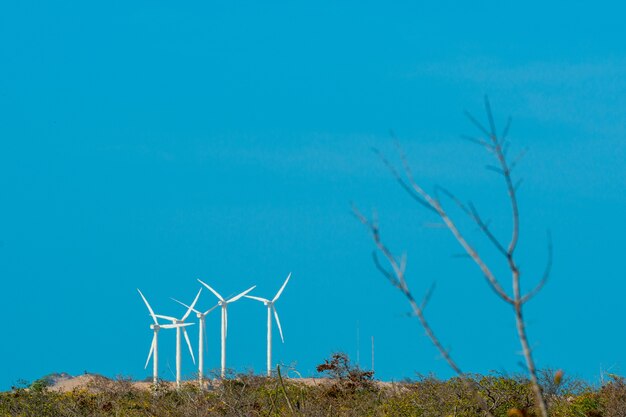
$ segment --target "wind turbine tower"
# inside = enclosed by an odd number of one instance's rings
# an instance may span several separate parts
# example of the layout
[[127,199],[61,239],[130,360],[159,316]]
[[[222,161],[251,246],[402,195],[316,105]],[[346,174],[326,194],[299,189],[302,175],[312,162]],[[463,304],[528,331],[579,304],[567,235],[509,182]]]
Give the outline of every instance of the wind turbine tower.
[[201,386],[203,382],[204,356],[204,342],[206,331],[206,316],[212,311],[220,305],[217,304],[208,310],[204,312],[199,311],[175,299],[172,299],[176,302],[184,306],[184,307],[191,308],[194,313],[195,313],[199,320],[199,331],[198,354],[198,379]]
[[[188,334],[185,328],[181,326],[176,328],[176,387],[180,389],[181,377],[182,360],[181,353],[181,329],[186,341],[193,362],[195,365],[195,359]],[[174,317],[161,315],[156,315],[156,317],[171,321],[174,325],[183,325],[195,306],[201,293],[201,288],[197,295],[182,318],[178,319]]]
[[278,300],[291,277],[291,273],[290,273],[283,284],[278,291],[273,299],[271,300],[259,297],[246,295],[247,298],[253,299],[264,303],[267,308],[267,376],[271,376],[272,372],[272,314],[273,312],[282,342],[284,343],[284,338],[278,314],[274,304]]
[[221,377],[225,378],[226,362],[226,343],[228,320],[228,315],[227,308],[229,304],[238,300],[253,290],[257,286],[254,286],[239,294],[227,300],[225,299],[216,291],[206,283],[198,279],[198,281],[212,292],[219,300],[218,304],[221,308]]
[[156,315],[145,297],[138,288],[137,289],[140,295],[148,309],[151,316],[154,322],[150,327],[154,333],[148,357],[144,369],[147,368],[149,362],[152,356],[153,358],[153,383],[155,387],[158,382],[158,333],[160,329],[169,329],[176,328],[178,332],[181,327],[185,327],[192,324],[170,324],[160,325]]

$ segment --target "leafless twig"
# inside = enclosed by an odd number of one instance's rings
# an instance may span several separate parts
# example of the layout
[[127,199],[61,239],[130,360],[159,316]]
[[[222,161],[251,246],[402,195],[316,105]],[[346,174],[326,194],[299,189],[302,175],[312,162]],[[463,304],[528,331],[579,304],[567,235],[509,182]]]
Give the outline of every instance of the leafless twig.
[[[377,149],[376,152],[395,179],[408,194],[421,205],[438,215],[468,256],[477,264],[490,287],[498,297],[513,307],[518,334],[537,405],[542,417],[547,417],[547,407],[538,382],[537,372],[527,334],[523,313],[523,306],[543,288],[549,277],[552,263],[552,242],[548,236],[548,261],[542,278],[533,290],[523,295],[521,289],[520,270],[515,256],[520,234],[520,221],[517,191],[521,182],[513,182],[512,171],[524,155],[525,150],[512,160],[507,158],[510,142],[507,137],[512,119],[508,119],[502,134],[498,136],[494,119],[488,99],[485,96],[485,109],[488,121],[488,129],[469,113],[465,113],[468,118],[484,136],[485,138],[463,137],[484,148],[496,158],[496,166],[490,165],[486,168],[495,172],[503,177],[511,209],[511,230],[508,243],[504,244],[496,237],[473,204],[465,204],[452,193],[441,187],[435,189],[434,196],[425,191],[415,180],[406,156],[398,141],[394,140],[401,163],[402,173]],[[480,254],[469,242],[443,206],[439,198],[440,192],[457,205],[459,209],[471,219],[504,259],[511,274],[512,294],[505,291],[499,280]],[[431,340],[455,372],[461,374],[460,369],[441,345],[424,318],[421,306],[416,303],[408,289],[404,276],[404,263],[400,264],[391,252],[381,241],[377,221],[370,221],[354,208],[355,215],[370,231],[378,249],[387,259],[393,270],[388,272],[374,256],[377,268],[385,275],[390,282],[404,293]]]
[[464,373],[451,356],[449,350],[444,347],[426,319],[424,315],[424,310],[430,299],[434,290],[434,283],[430,288],[425,295],[420,304],[418,304],[410,290],[405,278],[406,264],[406,257],[404,254],[399,260],[383,242],[381,238],[379,226],[375,215],[371,221],[359,211],[357,207],[353,205],[353,213],[358,220],[368,229],[379,252],[384,256],[391,267],[392,272],[385,268],[381,263],[376,251],[372,254],[375,265],[382,275],[407,298],[414,314],[417,317],[427,336],[453,371],[460,376],[463,381],[474,395],[488,417],[494,417],[484,399],[478,392],[478,388],[481,388],[478,382],[467,378]]

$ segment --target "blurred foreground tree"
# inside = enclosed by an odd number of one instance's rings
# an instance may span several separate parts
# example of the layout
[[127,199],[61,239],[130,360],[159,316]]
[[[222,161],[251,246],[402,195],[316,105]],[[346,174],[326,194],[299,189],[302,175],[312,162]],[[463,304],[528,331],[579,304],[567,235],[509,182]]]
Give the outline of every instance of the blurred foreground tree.
[[[466,116],[480,131],[481,137],[463,137],[486,150],[496,161],[495,165],[488,165],[488,169],[498,174],[504,181],[510,206],[511,230],[506,243],[495,234],[472,203],[464,203],[452,193],[444,188],[437,186],[432,193],[427,192],[414,177],[404,152],[396,140],[396,145],[401,163],[400,169],[391,163],[379,150],[375,151],[401,187],[419,204],[438,217],[445,225],[465,252],[479,268],[490,287],[497,296],[511,307],[515,320],[517,334],[520,342],[537,407],[542,417],[548,417],[546,402],[538,379],[538,375],[528,337],[523,313],[525,304],[541,290],[549,277],[552,261],[552,248],[550,236],[548,233],[548,260],[542,277],[531,291],[522,294],[521,285],[521,274],[516,255],[520,231],[520,219],[517,192],[520,182],[514,182],[512,172],[525,153],[522,152],[512,159],[509,155],[510,143],[508,136],[511,119],[509,118],[501,134],[498,134],[488,99],[485,96],[485,106],[488,122],[488,128],[466,111]],[[379,225],[375,215],[371,219],[365,216],[353,205],[353,211],[358,220],[367,227],[377,248],[373,253],[375,266],[408,300],[414,313],[431,341],[455,373],[462,377],[464,373],[442,344],[425,318],[424,309],[433,291],[428,292],[422,301],[418,303],[410,290],[405,277],[406,263],[406,255],[396,256],[385,244],[381,238]],[[507,292],[502,285],[502,277],[497,275],[493,266],[487,263],[486,259],[467,238],[442,203],[442,198],[453,204],[475,224],[490,243],[496,254],[505,260],[510,277],[512,292]],[[483,399],[483,408],[487,415],[492,415],[491,408]],[[379,257],[379,252],[385,258],[391,269],[384,266]],[[467,377],[468,385],[471,380]]]

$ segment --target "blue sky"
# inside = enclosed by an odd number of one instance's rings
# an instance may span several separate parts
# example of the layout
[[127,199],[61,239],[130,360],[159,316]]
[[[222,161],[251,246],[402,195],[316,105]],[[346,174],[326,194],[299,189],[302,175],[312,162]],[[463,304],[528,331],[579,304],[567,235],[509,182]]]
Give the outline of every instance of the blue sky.
[[[596,382],[602,370],[625,374],[623,250],[626,245],[626,127],[626,55],[621,5],[596,1],[592,7],[580,2],[482,2],[463,5],[453,2],[319,2],[312,4],[285,2],[66,2],[51,4],[23,1],[0,5],[0,262],[2,331],[0,389],[53,372],[148,376],[142,368],[150,345],[149,317],[135,289],[139,286],[158,312],[181,313],[169,297],[192,300],[201,279],[230,295],[256,283],[258,296],[272,296],[290,271],[294,275],[278,305],[287,343],[275,346],[275,358],[308,375],[331,352],[341,350],[356,358],[358,322],[361,365],[369,367],[369,337],[376,337],[376,374],[383,379],[398,379],[432,371],[444,377],[451,374],[423,334],[403,298],[377,272],[371,262],[372,241],[350,213],[350,202],[379,213],[383,235],[395,252],[408,251],[408,284],[420,295],[436,280],[437,288],[426,315],[464,370],[518,372],[521,359],[509,309],[491,294],[475,265],[453,256],[459,249],[447,231],[427,226],[437,220],[415,204],[399,188],[370,149],[376,147],[393,157],[390,129],[400,138],[420,182],[429,189],[438,183],[473,201],[505,234],[508,216],[503,185],[483,167],[489,158],[459,135],[476,133],[463,114],[464,109],[482,117],[482,96],[488,93],[500,125],[511,114],[515,147],[530,149],[517,174],[525,179],[520,194],[522,217],[521,266],[531,285],[544,265],[546,228],[554,238],[554,272],[548,287],[527,307],[528,328],[539,366],[558,368]],[[228,364],[239,370],[264,370],[264,310],[257,303],[243,300],[230,309]],[[207,368],[219,366],[218,314],[210,315]],[[172,378],[174,335],[162,337],[161,377]],[[483,246],[471,225],[463,224],[469,236]],[[207,308],[215,301],[205,293],[199,303]],[[183,374],[192,374],[194,367],[185,357]]]

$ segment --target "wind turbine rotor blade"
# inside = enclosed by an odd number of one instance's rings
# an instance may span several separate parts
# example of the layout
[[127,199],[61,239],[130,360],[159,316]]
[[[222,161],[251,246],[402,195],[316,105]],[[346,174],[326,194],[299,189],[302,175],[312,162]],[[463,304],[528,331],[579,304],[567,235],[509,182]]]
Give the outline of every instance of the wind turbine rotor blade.
[[149,304],[147,300],[143,294],[138,288],[137,290],[140,295],[148,309],[156,325],[157,323],[158,325],[158,321],[156,316],[153,310]]
[[169,316],[161,315],[155,315],[155,317],[156,317],[171,321],[177,321],[177,319],[173,317]]
[[190,355],[191,353],[192,360],[195,366],[195,359],[192,348],[190,340],[187,331],[183,327],[183,331],[185,339],[189,349]]
[[184,321],[190,314],[194,309],[194,307],[198,300],[202,290],[202,288],[200,288],[200,289],[194,300],[191,305],[188,309],[184,316],[182,317],[181,321]]
[[256,285],[239,294],[233,297],[226,302],[228,303],[236,301],[241,298],[247,294],[255,288],[256,288]]
[[275,307],[273,305],[272,307],[273,311],[279,331],[280,336],[283,343],[284,343],[284,339],[282,329],[277,311]]
[[145,364],[144,369],[146,369],[148,365],[154,351],[156,342],[157,334],[155,333],[152,340],[151,346],[147,360]]
[[264,298],[253,296],[246,295],[245,298],[253,299],[262,302],[267,303],[271,303],[270,300]]
[[[172,298],[170,298],[174,301],[183,306],[187,308],[190,308],[190,306],[176,299]],[[192,311],[198,314],[201,314],[201,312],[192,308]]]
[[225,301],[223,297],[220,294],[207,284],[199,279],[198,280],[198,281],[212,292],[219,300],[224,302]]
[[219,307],[219,304],[217,304],[205,312],[203,313],[202,314],[206,316],[209,313],[218,307]]
[[279,290],[272,301],[273,302],[274,302],[279,298],[286,286],[291,277],[291,273],[290,272],[284,283]]
[[177,324],[172,324],[160,325],[161,328],[168,329],[178,328],[190,326],[194,324],[195,323],[179,323]]

